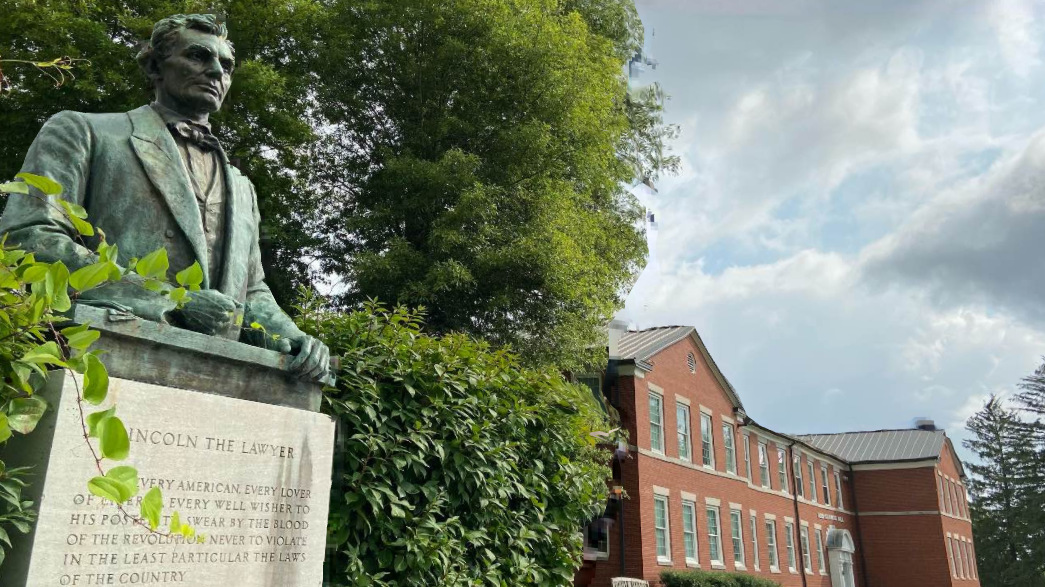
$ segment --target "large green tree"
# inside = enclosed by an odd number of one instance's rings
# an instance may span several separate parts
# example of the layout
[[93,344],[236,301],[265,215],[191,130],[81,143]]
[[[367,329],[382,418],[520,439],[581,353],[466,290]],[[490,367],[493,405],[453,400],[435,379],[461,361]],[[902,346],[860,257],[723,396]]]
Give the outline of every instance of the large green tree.
[[605,323],[619,307],[645,253],[637,206],[625,188],[635,178],[652,179],[678,162],[663,151],[673,132],[662,121],[659,94],[628,91],[623,64],[641,46],[642,28],[632,0],[220,0],[0,0],[0,59],[48,59],[67,55],[77,59],[75,79],[59,87],[27,64],[2,64],[14,90],[0,100],[0,124],[8,131],[0,145],[0,178],[14,175],[33,136],[47,117],[65,108],[92,112],[128,110],[149,100],[149,91],[132,58],[156,19],[177,12],[217,11],[226,15],[239,64],[226,108],[213,120],[231,158],[256,183],[263,214],[263,257],[274,294],[287,306],[297,286],[320,278],[335,282],[335,301],[347,306],[370,297],[427,308],[430,331],[460,331],[512,346],[529,362],[572,367],[598,356]]
[[642,36],[631,0],[455,0],[441,3],[424,0],[334,0],[322,33],[327,51],[317,69],[321,81],[316,112],[327,126],[316,160],[323,166],[322,184],[332,196],[322,258],[326,270],[344,277],[343,302],[373,297],[427,308],[428,327],[436,332],[461,331],[514,347],[529,362],[574,366],[598,355],[605,324],[617,309],[645,253],[644,239],[636,227],[637,207],[624,188],[634,175],[627,87],[622,67]]

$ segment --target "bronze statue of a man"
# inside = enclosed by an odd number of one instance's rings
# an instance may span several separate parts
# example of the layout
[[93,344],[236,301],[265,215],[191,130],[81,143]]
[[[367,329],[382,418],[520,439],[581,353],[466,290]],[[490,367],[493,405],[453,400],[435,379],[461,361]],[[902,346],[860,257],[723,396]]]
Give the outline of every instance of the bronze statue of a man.
[[[64,111],[47,120],[28,153],[21,171],[53,178],[63,186],[62,198],[86,208],[89,220],[119,247],[120,265],[164,246],[169,254],[171,282],[175,273],[198,262],[203,269],[203,284],[180,310],[167,297],[145,288],[136,276],[85,292],[80,302],[118,309],[148,320],[168,323],[207,334],[238,337],[235,321],[259,322],[269,334],[279,334],[276,349],[296,355],[290,367],[304,378],[319,380],[327,375],[330,351],[321,342],[303,333],[278,306],[264,280],[259,248],[259,211],[253,184],[231,165],[208,123],[209,115],[220,108],[228,90],[235,65],[233,48],[226,38],[226,27],[211,15],[175,15],[157,22],[149,42],[136,58],[155,89],[154,102],[126,113],[89,114]],[[34,253],[40,261],[63,261],[71,271],[96,261],[97,237],[81,238],[60,208],[39,197],[12,197],[0,221],[0,232],[9,233],[9,240]]]

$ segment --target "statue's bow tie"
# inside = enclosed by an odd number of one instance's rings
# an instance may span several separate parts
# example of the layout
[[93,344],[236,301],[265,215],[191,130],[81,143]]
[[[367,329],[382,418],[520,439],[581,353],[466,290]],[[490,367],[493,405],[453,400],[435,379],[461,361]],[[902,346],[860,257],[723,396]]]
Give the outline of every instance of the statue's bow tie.
[[204,126],[185,121],[178,121],[167,124],[172,133],[194,144],[205,151],[212,151],[220,149],[220,144],[217,138]]

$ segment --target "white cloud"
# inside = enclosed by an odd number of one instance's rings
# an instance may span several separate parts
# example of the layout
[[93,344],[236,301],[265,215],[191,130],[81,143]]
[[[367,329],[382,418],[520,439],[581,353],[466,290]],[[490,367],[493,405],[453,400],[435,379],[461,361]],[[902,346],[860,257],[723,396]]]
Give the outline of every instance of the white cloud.
[[1036,21],[1035,4],[1032,0],[995,0],[988,4],[988,14],[989,20],[997,35],[997,41],[1001,54],[1013,72],[1020,77],[1027,77],[1034,69],[1041,65],[1041,47],[1038,41],[1042,32]]

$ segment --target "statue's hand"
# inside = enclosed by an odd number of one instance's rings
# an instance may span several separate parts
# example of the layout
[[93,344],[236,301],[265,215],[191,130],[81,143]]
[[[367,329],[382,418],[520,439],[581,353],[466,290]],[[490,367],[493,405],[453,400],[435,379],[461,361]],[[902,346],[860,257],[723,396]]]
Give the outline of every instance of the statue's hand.
[[212,335],[224,332],[231,326],[238,304],[231,298],[216,290],[198,290],[190,293],[188,302],[181,308],[167,312],[168,320],[179,327],[205,334]]
[[299,378],[319,382],[325,379],[329,373],[330,355],[328,347],[316,338],[303,333],[297,336],[287,338],[280,341],[286,343],[290,352],[294,357],[289,367]]

